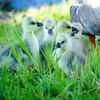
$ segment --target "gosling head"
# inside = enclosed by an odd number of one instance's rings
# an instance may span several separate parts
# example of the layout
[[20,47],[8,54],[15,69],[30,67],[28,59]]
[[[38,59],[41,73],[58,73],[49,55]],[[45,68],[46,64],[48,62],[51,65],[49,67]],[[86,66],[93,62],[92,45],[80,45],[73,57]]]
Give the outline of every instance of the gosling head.
[[38,27],[43,26],[42,23],[38,22],[30,16],[26,16],[28,17],[24,17],[22,21],[22,28],[25,33],[27,32],[31,32],[33,31]]
[[73,36],[79,38],[81,37],[82,33],[82,29],[83,29],[81,24],[79,23],[72,23],[72,31],[71,36]]
[[44,19],[43,27],[45,34],[47,34],[49,36],[53,36],[54,35],[55,25],[55,21],[53,19],[49,19],[49,18],[45,20]]
[[68,21],[64,20],[62,20],[57,23],[57,27],[55,28],[57,28],[57,32],[62,32],[66,33],[67,32],[71,29],[71,25]]
[[70,38],[67,34],[61,33],[60,33],[57,35],[55,47],[54,49],[60,49],[64,50],[68,49],[71,45],[70,44]]

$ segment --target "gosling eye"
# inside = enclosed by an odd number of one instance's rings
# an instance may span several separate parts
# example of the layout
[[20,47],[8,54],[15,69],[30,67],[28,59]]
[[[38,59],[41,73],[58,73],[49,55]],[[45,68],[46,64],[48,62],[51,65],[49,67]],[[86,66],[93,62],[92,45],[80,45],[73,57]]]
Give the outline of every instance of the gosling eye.
[[32,25],[33,25],[37,24],[34,22],[29,23]]
[[48,29],[47,25],[45,28]]
[[61,44],[65,43],[65,41],[62,41]]
[[54,29],[54,26],[51,28]]
[[66,28],[70,29],[72,27],[68,25]]

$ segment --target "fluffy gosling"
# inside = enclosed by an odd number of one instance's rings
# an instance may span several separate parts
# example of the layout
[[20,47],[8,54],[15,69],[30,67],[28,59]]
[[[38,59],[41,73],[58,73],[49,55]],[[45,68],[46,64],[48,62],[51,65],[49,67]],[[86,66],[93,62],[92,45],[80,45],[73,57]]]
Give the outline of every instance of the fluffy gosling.
[[70,67],[70,63],[71,51],[70,53],[71,47],[71,43],[69,39],[71,38],[66,34],[64,33],[59,33],[57,36],[56,41],[55,48],[53,52],[54,59],[58,61],[59,68],[64,72],[66,72],[66,69],[69,68],[70,70],[71,65]]
[[[23,35],[22,37],[26,45],[26,46],[28,49],[33,58],[33,60],[37,60],[37,58],[39,50],[39,46],[38,41],[35,35],[34,34],[34,30],[36,26],[36,24],[34,24],[34,19],[33,21],[32,17],[25,17],[22,22]],[[11,70],[16,70],[16,69],[19,65],[18,59],[16,59],[16,57],[13,51],[13,49],[17,48],[16,49],[19,53],[23,64],[26,64],[28,61],[28,57],[26,53],[24,51],[19,45],[20,44],[15,44],[15,47],[9,47],[9,45],[6,49],[5,47],[0,54],[0,60],[1,68],[6,62],[7,60],[7,67],[8,65]]]
[[25,17],[22,22],[23,36],[22,37],[25,42],[27,47],[31,54],[34,60],[36,60],[38,58],[39,50],[39,45],[37,37],[34,35],[34,31],[37,29],[37,25],[38,26],[36,21],[30,16],[29,17]]
[[48,18],[44,20],[42,30],[39,31],[36,35],[38,39],[39,43],[40,49],[42,48],[47,44],[51,43],[55,36],[55,28],[56,24],[54,20],[49,18]]
[[80,24],[78,23],[73,23],[72,29],[72,33],[71,36],[66,35],[68,34],[62,33],[58,34],[56,41],[55,50],[54,49],[55,57],[57,60],[58,58],[58,63],[60,70],[61,68],[63,72],[66,72],[67,68],[70,69],[71,72],[73,68],[73,66],[74,68],[77,63],[79,68],[81,64],[84,65],[87,61],[87,55],[88,57],[87,53],[88,55],[87,51],[88,53],[87,47],[84,43],[81,38],[82,30],[82,28]]

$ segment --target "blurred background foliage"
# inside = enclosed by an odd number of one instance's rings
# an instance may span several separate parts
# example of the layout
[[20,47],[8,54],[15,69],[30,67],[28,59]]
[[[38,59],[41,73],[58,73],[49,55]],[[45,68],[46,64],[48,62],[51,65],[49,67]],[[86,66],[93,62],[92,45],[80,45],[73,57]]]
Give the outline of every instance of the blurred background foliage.
[[30,7],[38,7],[38,8],[44,5],[51,5],[55,3],[58,4],[62,2],[66,2],[69,0],[0,0],[0,8],[4,10],[9,10],[7,11],[12,10],[18,10],[16,11],[26,9]]
[[[0,0],[0,21],[6,22],[10,19],[14,20],[12,21],[16,21],[20,22],[23,16],[27,15],[31,15],[32,16],[37,20],[41,21],[48,17],[53,18],[57,21],[60,19],[69,19],[67,20],[71,19],[69,17],[69,8],[70,4],[69,4],[68,0]],[[11,23],[11,20],[10,21]]]
[[[0,0],[0,41],[1,39],[0,43],[7,40],[8,36],[8,35],[12,33],[14,28],[12,28],[12,26],[16,28],[14,29],[18,31],[18,33],[21,33],[22,29],[21,31],[21,24],[20,24],[22,20],[23,17],[26,16],[31,16],[35,19],[41,22],[46,18],[53,18],[56,22],[62,19],[69,20],[70,20],[69,11],[70,6],[70,2],[67,0]],[[10,36],[9,36],[10,39],[12,37]],[[4,37],[3,39],[1,38]]]

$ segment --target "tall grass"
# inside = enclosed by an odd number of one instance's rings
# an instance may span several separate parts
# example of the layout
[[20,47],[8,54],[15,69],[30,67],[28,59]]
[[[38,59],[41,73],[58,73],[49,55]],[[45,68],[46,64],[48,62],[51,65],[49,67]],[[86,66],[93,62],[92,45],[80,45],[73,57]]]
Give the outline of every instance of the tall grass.
[[[91,50],[89,53],[89,58],[88,63],[85,67],[84,65],[84,69],[81,69],[80,76],[78,73],[76,68],[74,72],[74,76],[75,77],[71,78],[68,72],[67,74],[62,73],[58,66],[57,62],[54,61],[52,57],[52,53],[50,48],[47,48],[45,49],[43,54],[46,62],[45,61],[45,65],[39,56],[39,61],[35,65],[33,61],[33,67],[32,65],[29,69],[28,64],[24,65],[22,64],[20,54],[19,56],[17,51],[16,53],[16,49],[14,46],[15,41],[18,41],[20,45],[21,48],[25,50],[31,61],[31,56],[27,50],[26,46],[25,45],[21,39],[21,34],[20,36],[21,31],[20,24],[18,28],[18,26],[12,23],[13,24],[10,23],[6,24],[0,24],[0,42],[3,43],[11,45],[13,45],[15,55],[18,60],[20,64],[18,69],[17,69],[15,73],[9,71],[6,63],[1,70],[0,68],[0,100],[99,100],[100,98],[100,55],[99,50],[100,52],[100,48],[97,44],[98,51],[94,50]],[[41,20],[43,20],[43,18],[41,18],[44,14],[44,12],[46,16],[49,16],[49,12],[43,10],[42,14],[40,13],[38,13],[42,16],[36,16]],[[55,14],[58,16],[54,18],[57,20],[63,19],[62,18],[59,12]],[[65,14],[64,18],[67,19],[66,15]],[[55,8],[53,12],[53,13],[56,12]]]

